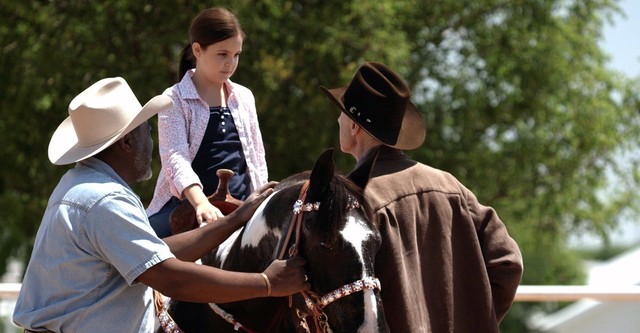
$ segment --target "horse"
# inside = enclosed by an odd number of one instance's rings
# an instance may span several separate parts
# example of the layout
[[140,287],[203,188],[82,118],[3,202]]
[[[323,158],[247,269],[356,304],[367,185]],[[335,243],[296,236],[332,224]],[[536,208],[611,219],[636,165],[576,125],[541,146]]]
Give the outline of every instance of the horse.
[[382,242],[378,228],[370,220],[370,214],[362,198],[362,191],[357,179],[350,179],[334,172],[333,149],[327,149],[317,160],[312,170],[292,175],[280,181],[275,190],[261,205],[247,224],[201,260],[203,264],[227,270],[246,272],[262,272],[275,259],[298,255],[306,259],[306,274],[312,288],[308,291],[288,297],[267,297],[222,304],[204,304],[169,300],[168,313],[183,332],[294,332],[389,332],[379,291],[381,287],[374,275],[374,257]]

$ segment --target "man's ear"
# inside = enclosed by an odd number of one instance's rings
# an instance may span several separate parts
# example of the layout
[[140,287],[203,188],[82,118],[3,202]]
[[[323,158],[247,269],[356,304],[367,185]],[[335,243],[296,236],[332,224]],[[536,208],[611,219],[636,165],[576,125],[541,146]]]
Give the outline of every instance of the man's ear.
[[133,142],[134,138],[133,135],[133,131],[126,134],[120,139],[115,143],[119,148],[127,152],[131,152],[132,151],[134,147]]
[[355,136],[356,135],[362,130],[362,127],[354,121],[351,121],[351,125],[350,130],[351,135]]

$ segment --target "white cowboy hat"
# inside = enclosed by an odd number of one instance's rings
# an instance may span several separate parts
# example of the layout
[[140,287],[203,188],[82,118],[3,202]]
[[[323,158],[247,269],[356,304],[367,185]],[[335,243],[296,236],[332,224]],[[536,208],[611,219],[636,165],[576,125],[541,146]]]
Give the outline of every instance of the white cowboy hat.
[[77,162],[92,156],[102,151],[159,112],[168,109],[172,106],[172,100],[166,96],[157,96],[153,98],[142,107],[132,91],[124,79],[120,77],[103,79],[95,83],[74,98],[71,102],[68,109],[69,116],[61,123],[52,136],[48,149],[48,155],[51,162],[57,165],[63,165]]

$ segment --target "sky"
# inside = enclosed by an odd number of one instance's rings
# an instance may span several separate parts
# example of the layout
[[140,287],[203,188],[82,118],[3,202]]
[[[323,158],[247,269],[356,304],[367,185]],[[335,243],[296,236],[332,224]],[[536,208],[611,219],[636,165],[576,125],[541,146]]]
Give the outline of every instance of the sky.
[[628,75],[629,77],[636,78],[640,77],[640,38],[637,37],[640,30],[640,0],[620,0],[620,6],[625,13],[625,17],[618,15],[614,16],[614,20],[613,24],[606,24],[603,33],[603,39],[600,44],[603,49],[613,58],[610,63],[610,67]]
[[[603,34],[604,38],[601,45],[604,49],[612,58],[609,66],[614,69],[623,73],[632,78],[640,79],[640,38],[637,37],[640,30],[640,0],[622,0],[620,3],[622,9],[625,13],[626,18],[621,15],[615,16],[613,24],[604,26]],[[620,228],[611,236],[623,243],[634,243],[640,241],[640,222],[636,221],[622,221]]]
[[[617,15],[613,17],[613,23],[605,25],[603,32],[603,40],[599,43],[605,52],[609,54],[611,60],[608,67],[624,74],[631,78],[640,79],[640,38],[637,37],[640,30],[640,0],[622,0],[619,2],[621,9],[626,13],[623,15]],[[612,241],[622,245],[627,245],[636,243],[640,241],[640,221],[622,220],[617,230],[610,234]],[[599,238],[584,234],[580,235],[572,235],[569,239],[569,244],[578,247],[589,247],[602,245]]]

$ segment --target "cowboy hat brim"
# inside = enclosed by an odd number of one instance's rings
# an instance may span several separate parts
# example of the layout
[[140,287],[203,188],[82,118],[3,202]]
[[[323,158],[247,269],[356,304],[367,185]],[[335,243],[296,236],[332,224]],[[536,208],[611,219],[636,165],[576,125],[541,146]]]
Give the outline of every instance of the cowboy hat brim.
[[390,147],[402,150],[413,150],[421,146],[424,142],[426,135],[426,126],[423,118],[418,108],[410,101],[408,101],[398,136],[396,142],[385,142],[380,135],[376,135],[373,129],[368,129],[348,112],[346,112],[343,99],[347,87],[329,89],[320,85],[321,90],[328,96],[330,100],[338,106],[340,110],[348,116],[369,134],[380,141],[384,144]]
[[168,109],[172,106],[172,99],[166,96],[156,96],[146,103],[136,115],[131,120],[129,124],[109,137],[97,143],[87,146],[83,146],[79,144],[78,137],[70,117],[67,117],[58,127],[52,136],[48,148],[48,156],[50,161],[56,165],[63,165],[77,162],[95,155],[105,149],[124,136],[161,111]]

